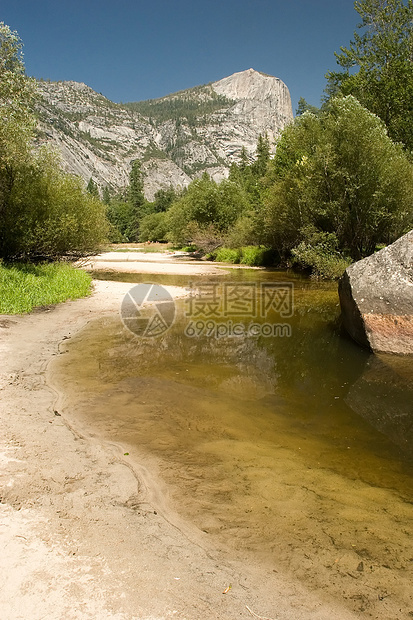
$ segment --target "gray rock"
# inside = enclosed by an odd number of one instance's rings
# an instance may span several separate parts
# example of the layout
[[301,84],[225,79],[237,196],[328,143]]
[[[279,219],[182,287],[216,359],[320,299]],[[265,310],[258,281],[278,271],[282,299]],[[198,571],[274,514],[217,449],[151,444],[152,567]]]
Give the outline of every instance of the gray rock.
[[157,101],[163,103],[180,99],[201,105],[206,101],[217,101],[217,97],[222,97],[222,107],[208,114],[201,114],[195,123],[186,118],[170,119],[149,118],[121,104],[114,103],[84,84],[71,81],[63,82],[38,82],[40,101],[38,108],[40,120],[40,142],[50,143],[61,152],[65,169],[82,177],[87,184],[91,176],[101,189],[107,185],[116,191],[126,186],[132,161],[137,158],[143,161],[145,195],[150,201],[158,189],[171,187],[185,187],[205,171],[216,181],[227,177],[231,163],[238,162],[243,148],[252,159],[255,152],[259,135],[267,133],[274,151],[276,140],[286,125],[293,120],[291,101],[288,89],[280,79],[248,69],[211,84],[169,95]]
[[344,326],[354,340],[376,352],[385,352],[403,354],[413,354],[413,230],[382,250],[348,267],[339,284],[339,293]]

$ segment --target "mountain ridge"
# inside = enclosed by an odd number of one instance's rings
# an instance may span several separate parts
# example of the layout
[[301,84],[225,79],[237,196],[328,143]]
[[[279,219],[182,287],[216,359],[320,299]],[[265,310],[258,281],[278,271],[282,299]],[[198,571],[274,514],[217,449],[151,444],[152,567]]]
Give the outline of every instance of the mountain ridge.
[[86,182],[91,178],[102,188],[107,186],[116,191],[127,185],[131,163],[135,158],[142,161],[146,197],[151,200],[158,189],[174,186],[185,187],[194,178],[207,171],[216,181],[226,177],[231,163],[238,162],[243,149],[253,158],[259,135],[266,133],[273,144],[283,129],[293,118],[290,95],[287,87],[280,79],[248,69],[212,83],[173,93],[157,99],[140,102],[114,103],[85,84],[71,81],[61,82],[38,82],[40,98],[37,108],[39,119],[39,143],[50,143],[60,151],[65,169],[83,177]]

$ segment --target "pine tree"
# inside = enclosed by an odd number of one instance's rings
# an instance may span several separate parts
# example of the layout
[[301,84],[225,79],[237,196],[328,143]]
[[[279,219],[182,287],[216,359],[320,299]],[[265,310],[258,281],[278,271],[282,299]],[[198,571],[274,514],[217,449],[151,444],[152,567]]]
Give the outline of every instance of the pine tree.
[[141,165],[139,160],[133,160],[131,170],[129,176],[129,181],[128,198],[133,206],[138,212],[145,202],[145,199],[143,191],[144,187],[143,180],[143,174],[141,170]]
[[98,187],[96,183],[91,176],[86,188],[88,192],[88,193],[97,198],[100,199],[100,196]]
[[263,177],[267,169],[268,163],[270,159],[270,146],[268,136],[266,132],[264,135],[259,135],[256,152],[256,157],[255,161],[252,165],[252,171],[256,177]]
[[130,240],[139,241],[139,223],[142,217],[145,215],[144,208],[146,202],[143,191],[144,187],[143,180],[143,175],[139,160],[133,160],[131,170],[129,175],[128,202],[130,205]]
[[393,140],[402,142],[408,150],[413,150],[413,126],[411,122],[413,111],[413,2],[410,0],[406,3],[401,0],[357,0],[354,5],[362,20],[358,27],[363,30],[363,34],[354,33],[354,39],[348,48],[342,47],[340,53],[336,53],[337,64],[344,70],[326,73],[328,84],[326,90],[327,96],[331,97],[337,94],[346,95],[351,94],[357,98],[362,105],[382,119],[385,123],[390,136]]
[[102,194],[102,200],[104,204],[109,205],[111,200],[110,192],[108,187],[107,185],[103,187]]
[[306,112],[310,112],[314,114],[317,114],[321,111],[317,107],[310,104],[302,97],[300,97],[296,111],[296,116],[300,116]]

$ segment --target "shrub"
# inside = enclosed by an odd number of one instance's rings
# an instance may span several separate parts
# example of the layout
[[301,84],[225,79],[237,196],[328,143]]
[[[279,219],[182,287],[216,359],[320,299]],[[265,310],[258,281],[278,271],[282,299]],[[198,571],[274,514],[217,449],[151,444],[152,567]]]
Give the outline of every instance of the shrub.
[[224,247],[218,249],[213,255],[215,260],[219,262],[224,262],[232,264],[239,264],[241,257],[241,251],[238,249],[233,249]]
[[310,270],[312,277],[323,279],[339,279],[352,260],[337,251],[338,241],[335,233],[326,233],[318,231],[314,226],[308,226],[301,231],[303,239],[298,246],[292,249],[293,264],[303,269]]
[[9,259],[36,257],[57,257],[69,254],[84,255],[96,251],[107,237],[108,225],[105,215],[105,206],[95,197],[86,192],[83,182],[80,178],[63,172],[60,168],[60,161],[54,153],[47,149],[40,149],[33,157],[30,163],[15,170],[14,184],[6,206],[1,213],[0,224],[0,256]]
[[144,216],[140,222],[139,240],[142,242],[149,241],[154,242],[156,241],[161,242],[166,241],[167,231],[167,226],[165,212],[160,212],[158,213],[154,213]]
[[241,248],[241,258],[240,263],[251,266],[268,266],[274,263],[274,255],[272,251],[268,248],[257,246],[247,246]]
[[193,244],[189,244],[191,245],[184,246],[181,248],[179,248],[181,251],[191,253],[196,252],[198,248]]
[[223,247],[218,249],[212,253],[211,257],[218,262],[224,262],[232,264],[241,264],[251,266],[268,266],[274,264],[274,252],[268,248],[256,246],[245,246],[241,248],[233,248]]

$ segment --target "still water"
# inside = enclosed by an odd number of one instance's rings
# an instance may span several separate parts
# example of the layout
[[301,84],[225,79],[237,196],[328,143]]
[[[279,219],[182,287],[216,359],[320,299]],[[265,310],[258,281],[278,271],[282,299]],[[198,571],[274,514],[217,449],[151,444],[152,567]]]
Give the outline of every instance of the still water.
[[[119,315],[90,322],[75,338],[65,341],[56,366],[59,388],[65,392],[67,414],[87,425],[98,436],[121,443],[132,457],[154,459],[159,477],[165,482],[171,507],[227,549],[272,570],[288,572],[312,588],[326,591],[365,617],[399,619],[413,616],[413,397],[412,359],[369,355],[341,333],[336,284],[320,284],[278,272],[238,270],[220,280],[249,284],[249,293],[255,287],[257,309],[263,298],[262,284],[285,282],[294,284],[293,315],[272,318],[290,326],[291,335],[215,337],[213,330],[199,329],[195,336],[187,327],[194,318],[188,298],[177,301],[174,325],[160,338],[139,338],[124,328]],[[173,276],[151,276],[151,282],[188,286],[188,280]],[[133,282],[148,281],[148,276],[135,276]],[[255,313],[254,322],[269,321]]]

